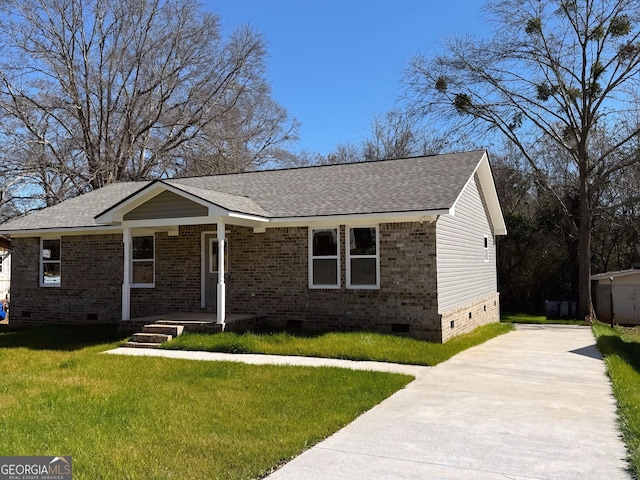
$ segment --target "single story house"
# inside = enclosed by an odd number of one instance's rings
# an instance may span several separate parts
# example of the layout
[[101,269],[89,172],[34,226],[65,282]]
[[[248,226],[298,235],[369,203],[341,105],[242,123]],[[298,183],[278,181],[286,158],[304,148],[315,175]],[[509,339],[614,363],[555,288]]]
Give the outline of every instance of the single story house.
[[612,323],[612,315],[614,323],[625,325],[640,325],[640,268],[631,269],[592,275],[592,290],[594,294],[594,307],[598,320],[607,323]]
[[358,163],[149,181],[115,183],[1,225],[0,233],[11,235],[14,265],[11,324],[117,322],[169,312],[209,312],[222,325],[229,314],[261,315],[272,325],[321,330],[359,329],[398,332],[439,342],[487,323],[499,321],[495,237],[507,234],[486,151],[480,151]]

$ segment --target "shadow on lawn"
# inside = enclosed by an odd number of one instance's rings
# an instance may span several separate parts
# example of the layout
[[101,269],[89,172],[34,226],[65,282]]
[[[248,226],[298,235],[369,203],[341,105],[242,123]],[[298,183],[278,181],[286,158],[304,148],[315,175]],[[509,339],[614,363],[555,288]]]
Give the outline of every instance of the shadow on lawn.
[[86,326],[70,326],[64,325],[29,327],[12,327],[8,325],[0,325],[0,348],[26,348],[36,350],[48,350],[71,351],[78,350],[86,347],[119,341],[125,338],[122,333],[118,333],[115,326],[108,325]]
[[635,370],[640,374],[640,343],[634,342],[628,342],[617,336],[613,335],[602,335],[597,340],[597,346],[600,351],[605,356],[616,354],[621,358]]

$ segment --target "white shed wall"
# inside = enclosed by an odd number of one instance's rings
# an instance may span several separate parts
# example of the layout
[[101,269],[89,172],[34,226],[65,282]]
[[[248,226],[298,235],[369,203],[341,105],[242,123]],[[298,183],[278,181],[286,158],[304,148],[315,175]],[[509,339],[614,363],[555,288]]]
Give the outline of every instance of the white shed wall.
[[600,278],[595,281],[593,285],[595,294],[595,309],[597,318],[601,321],[609,323],[611,320],[611,294],[613,294],[613,304],[614,322],[629,325],[640,325],[640,270],[636,273],[617,275],[614,271],[611,275],[613,279],[611,282],[608,278]]
[[[495,239],[493,234],[487,209],[483,201],[478,179],[475,175],[462,192],[455,206],[455,215],[443,215],[438,218],[436,226],[437,271],[439,314],[455,308],[470,304],[473,300],[493,294],[497,292],[497,285]],[[488,261],[485,261],[484,235],[488,236]]]

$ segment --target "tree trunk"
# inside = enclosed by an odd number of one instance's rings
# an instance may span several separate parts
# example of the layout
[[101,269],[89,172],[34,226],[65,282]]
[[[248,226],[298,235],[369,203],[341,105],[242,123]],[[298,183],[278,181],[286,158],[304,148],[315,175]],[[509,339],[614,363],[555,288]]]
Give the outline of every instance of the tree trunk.
[[586,166],[580,169],[580,188],[579,192],[580,202],[580,215],[578,244],[579,282],[579,301],[578,306],[579,314],[582,318],[593,317],[593,312],[591,288],[591,211]]

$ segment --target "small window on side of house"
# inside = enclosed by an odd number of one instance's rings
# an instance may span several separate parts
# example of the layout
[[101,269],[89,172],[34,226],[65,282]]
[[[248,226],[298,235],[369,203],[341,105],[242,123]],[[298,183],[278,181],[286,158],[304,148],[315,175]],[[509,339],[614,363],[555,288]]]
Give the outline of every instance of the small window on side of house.
[[40,244],[40,286],[45,287],[60,287],[61,283],[61,241],[59,238],[53,239],[46,239],[42,238]]
[[309,288],[340,288],[339,235],[339,230],[336,228],[326,228],[322,229],[309,229]]
[[348,229],[347,244],[347,265],[346,269],[347,279],[347,288],[358,289],[375,289],[379,288],[380,281],[379,276],[379,249],[378,226],[371,227],[353,227]]
[[154,235],[147,235],[145,236],[133,236],[132,241],[131,264],[131,282],[133,287],[153,287],[155,280],[155,268]]
[[485,262],[489,262],[489,238],[486,234],[484,237],[484,260]]

